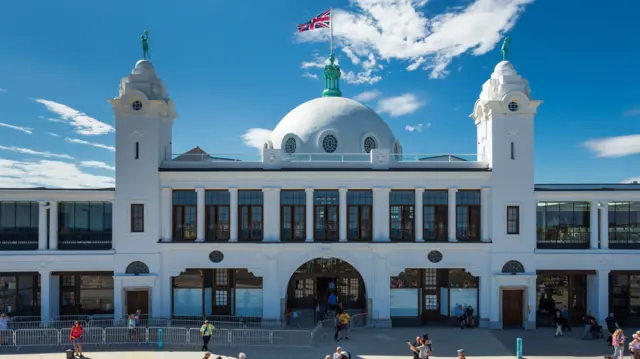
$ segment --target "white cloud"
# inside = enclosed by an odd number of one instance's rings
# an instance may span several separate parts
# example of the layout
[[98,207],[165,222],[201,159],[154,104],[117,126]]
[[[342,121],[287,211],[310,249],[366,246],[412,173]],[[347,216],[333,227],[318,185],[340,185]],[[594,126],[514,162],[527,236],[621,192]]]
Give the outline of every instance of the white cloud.
[[[408,62],[408,70],[421,68],[430,71],[430,78],[440,78],[446,75],[448,66],[454,58],[469,52],[476,56],[489,52],[514,25],[526,6],[534,0],[474,0],[463,6],[449,7],[445,12],[426,18],[423,7],[429,2],[426,0],[351,0],[352,12],[334,8],[334,44],[349,48],[350,53],[360,56],[367,56],[370,52],[378,59]],[[296,39],[301,42],[328,42],[329,31],[315,30],[296,34]]]
[[115,171],[115,167],[107,164],[107,163],[99,161],[82,161],[79,163],[81,167],[94,168],[104,169],[112,171]]
[[622,183],[640,183],[640,177],[637,177],[633,178],[627,179],[621,182]]
[[29,155],[40,156],[48,158],[70,159],[74,158],[70,156],[65,154],[57,154],[55,153],[38,151],[30,149],[17,147],[13,146],[0,146],[0,150],[8,151],[13,152],[25,154]]
[[304,72],[302,76],[308,78],[310,78],[316,80],[318,79],[318,76],[314,74],[308,72]]
[[431,123],[423,124],[421,123],[414,126],[410,125],[405,125],[405,130],[409,132],[421,132],[425,129],[423,128],[427,128],[431,126]]
[[346,46],[342,48],[342,50],[349,59],[351,60],[352,64],[356,65],[360,64],[361,61],[360,60],[354,52],[349,46]]
[[0,127],[3,127],[19,131],[27,134],[31,134],[33,133],[33,129],[32,128],[17,126],[4,123],[1,123],[0,121]]
[[242,136],[243,140],[247,146],[262,149],[264,148],[264,145],[267,141],[272,132],[271,130],[259,128],[251,128],[245,132]]
[[115,179],[107,176],[98,176],[87,173],[83,171],[74,164],[60,161],[45,160],[35,161],[18,161],[3,159],[0,158],[0,188],[50,187],[71,188],[106,188],[115,186]]
[[68,142],[87,145],[98,148],[106,149],[112,152],[115,152],[115,147],[104,144],[86,141],[84,140],[68,138],[64,139]]
[[110,133],[115,131],[112,126],[89,116],[86,114],[63,104],[48,100],[42,99],[36,99],[35,101],[42,104],[50,111],[59,115],[61,120],[64,120],[74,127],[76,133],[83,135],[101,135]]
[[425,104],[418,99],[416,95],[409,93],[407,93],[400,96],[388,98],[379,99],[377,112],[382,113],[388,113],[391,117],[396,117],[413,113],[415,112]]
[[640,116],[640,108],[636,108],[638,109],[632,109],[627,111],[622,114],[625,116]]
[[621,157],[640,153],[640,134],[632,135],[605,138],[589,140],[584,143],[585,146],[595,153],[597,157]]
[[59,135],[54,133],[49,132],[48,134],[55,137],[59,137]]
[[365,91],[353,97],[354,100],[360,102],[366,102],[374,100],[380,96],[381,95],[380,91],[376,90],[372,90],[370,91]]

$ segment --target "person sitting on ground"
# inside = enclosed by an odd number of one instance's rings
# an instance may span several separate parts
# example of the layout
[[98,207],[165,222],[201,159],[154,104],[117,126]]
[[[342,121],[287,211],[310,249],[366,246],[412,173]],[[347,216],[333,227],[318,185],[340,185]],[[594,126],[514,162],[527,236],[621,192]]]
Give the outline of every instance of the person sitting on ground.
[[472,328],[473,328],[475,324],[474,321],[474,311],[472,306],[470,304],[465,311],[465,319],[467,327]]

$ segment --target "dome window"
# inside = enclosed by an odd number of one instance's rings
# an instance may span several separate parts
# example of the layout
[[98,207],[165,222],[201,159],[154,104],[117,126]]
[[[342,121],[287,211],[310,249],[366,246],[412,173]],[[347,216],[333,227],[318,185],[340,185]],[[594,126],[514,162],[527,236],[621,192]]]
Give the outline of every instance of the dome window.
[[290,137],[285,141],[285,145],[284,147],[285,153],[290,154],[292,154],[296,152],[297,146],[296,139],[292,137]]
[[330,135],[325,136],[323,140],[322,141],[322,146],[325,152],[329,153],[333,153],[337,150],[338,144],[337,138],[333,135],[329,134]]
[[370,153],[373,149],[377,149],[377,143],[374,137],[368,136],[370,137],[366,137],[364,141],[364,149],[366,153]]

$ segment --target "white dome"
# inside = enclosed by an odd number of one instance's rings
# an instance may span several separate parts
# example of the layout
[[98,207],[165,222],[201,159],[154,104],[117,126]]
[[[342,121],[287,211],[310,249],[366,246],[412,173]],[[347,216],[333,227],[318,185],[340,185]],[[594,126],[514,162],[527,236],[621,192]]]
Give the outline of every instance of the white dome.
[[291,111],[281,120],[272,133],[265,147],[281,149],[286,153],[311,154],[324,154],[328,153],[343,154],[363,154],[369,152],[371,148],[385,149],[397,152],[401,151],[392,132],[384,120],[373,110],[351,99],[340,97],[321,97],[302,104]]

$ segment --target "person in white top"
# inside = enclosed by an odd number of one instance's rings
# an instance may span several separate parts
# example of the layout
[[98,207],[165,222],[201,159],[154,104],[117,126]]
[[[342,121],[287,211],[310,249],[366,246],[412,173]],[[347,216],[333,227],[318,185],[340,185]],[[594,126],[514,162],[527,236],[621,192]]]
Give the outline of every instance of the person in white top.
[[430,350],[429,346],[424,338],[420,338],[419,346],[415,346],[408,342],[407,343],[412,351],[416,352],[418,354],[418,358],[423,359],[428,359],[430,354]]
[[336,351],[333,355],[333,359],[350,359],[350,354],[342,349],[341,347],[337,347]]

